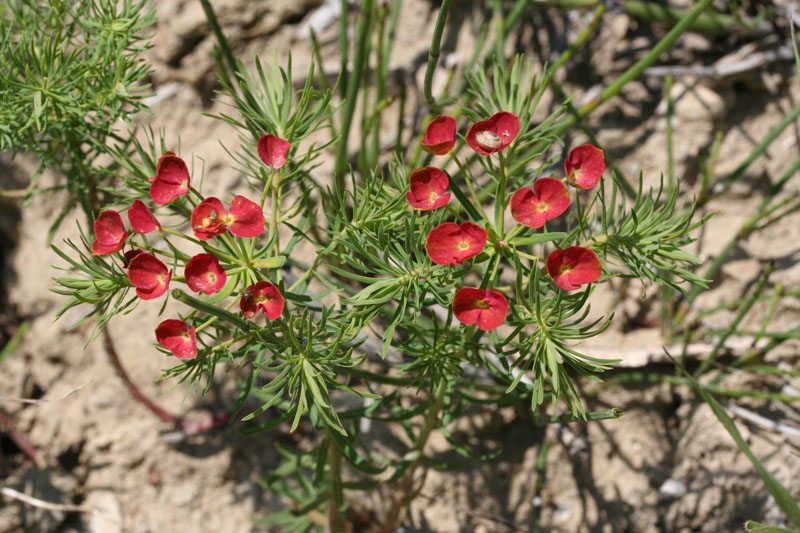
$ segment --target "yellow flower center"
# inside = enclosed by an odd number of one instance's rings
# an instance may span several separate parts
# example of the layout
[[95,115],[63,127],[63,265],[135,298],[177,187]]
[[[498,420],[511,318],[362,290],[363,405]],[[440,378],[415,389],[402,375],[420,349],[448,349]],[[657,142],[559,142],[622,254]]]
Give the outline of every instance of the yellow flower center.
[[475,302],[475,306],[480,309],[489,309],[490,307],[490,303],[485,300],[479,300]]

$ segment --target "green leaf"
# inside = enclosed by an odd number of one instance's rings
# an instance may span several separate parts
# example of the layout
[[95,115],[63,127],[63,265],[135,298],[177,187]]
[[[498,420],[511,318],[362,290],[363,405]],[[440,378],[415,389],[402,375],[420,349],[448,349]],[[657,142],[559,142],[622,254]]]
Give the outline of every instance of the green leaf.
[[372,465],[365,459],[358,454],[353,445],[347,438],[335,432],[328,433],[344,458],[352,465],[359,470],[370,475],[379,475],[385,471],[385,467],[380,468]]
[[762,533],[797,533],[797,531],[779,527],[770,526],[762,524],[752,521],[747,521],[745,524],[745,531],[752,531]]
[[529,236],[524,236],[516,237],[508,243],[514,246],[522,246],[536,244],[558,240],[564,239],[567,235],[565,232],[551,232],[549,233],[542,233]]

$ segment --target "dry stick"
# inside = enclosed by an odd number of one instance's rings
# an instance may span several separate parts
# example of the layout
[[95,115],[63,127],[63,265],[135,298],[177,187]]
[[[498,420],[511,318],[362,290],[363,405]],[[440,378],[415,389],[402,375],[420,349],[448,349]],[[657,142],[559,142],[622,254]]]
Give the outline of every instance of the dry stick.
[[35,399],[4,396],[0,396],[0,402],[16,402],[26,404],[32,404],[32,405],[48,403],[54,401],[60,401],[65,399],[75,393],[81,390],[90,384],[91,380],[90,381],[77,387],[73,388],[59,398],[47,399]]
[[800,429],[780,423],[752,412],[737,405],[730,403],[725,406],[726,408],[737,415],[753,423],[762,427],[778,431],[791,436],[800,437]]
[[[107,515],[97,509],[83,506],[67,504],[61,504],[49,502],[33,497],[7,487],[1,487],[0,493],[10,498],[15,499],[29,505],[51,511],[60,512],[76,512],[87,513],[95,515]],[[119,522],[119,518],[108,516],[112,521]]]
[[170,441],[177,440],[221,426],[230,420],[230,412],[219,413],[202,420],[188,420],[168,412],[146,397],[132,381],[123,366],[110,334],[106,329],[103,329],[104,344],[111,363],[131,395],[140,403],[146,407],[163,421],[175,427],[179,432],[179,436],[167,436]]
[[8,434],[11,439],[23,453],[26,456],[38,467],[42,466],[39,458],[37,449],[16,427],[8,415],[4,411],[0,410],[0,425],[4,426]]
[[686,76],[708,77],[722,79],[744,73],[776,62],[794,59],[793,51],[790,42],[776,49],[751,54],[733,63],[724,64],[726,59],[736,54],[729,54],[710,66],[686,66],[676,65],[651,67],[645,70],[644,75],[653,77]]

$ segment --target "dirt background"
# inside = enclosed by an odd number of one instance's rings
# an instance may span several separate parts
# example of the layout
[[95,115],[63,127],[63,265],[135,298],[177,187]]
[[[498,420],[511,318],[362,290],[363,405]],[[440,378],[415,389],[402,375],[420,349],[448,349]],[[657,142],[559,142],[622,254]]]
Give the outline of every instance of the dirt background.
[[[267,531],[253,522],[284,506],[258,484],[279,464],[273,441],[292,446],[303,440],[284,429],[245,438],[229,426],[176,443],[166,438],[170,428],[131,398],[111,366],[101,340],[85,346],[88,330],[69,330],[81,309],[54,323],[62,298],[49,292],[55,257],[46,247],[47,230],[63,198],[39,196],[27,207],[3,200],[0,230],[4,267],[0,316],[4,342],[24,320],[32,326],[19,349],[3,363],[0,375],[0,406],[40,451],[40,465],[29,462],[4,433],[0,433],[0,483],[48,501],[102,509],[98,514],[45,511],[5,497],[0,499],[0,532],[230,532]],[[509,409],[474,412],[451,430],[482,450],[502,449],[499,459],[449,472],[431,471],[410,513],[417,531],[528,531],[538,511],[545,531],[741,531],[746,519],[781,525],[780,512],[750,465],[706,406],[694,402],[688,390],[665,385],[630,387],[583,384],[590,410],[621,407],[626,414],[618,420],[544,428],[533,427],[527,414]],[[146,55],[156,68],[151,80],[160,96],[153,103],[153,126],[167,129],[167,138],[206,163],[205,191],[219,195],[247,189],[221,146],[237,147],[236,133],[225,124],[203,115],[227,109],[213,100],[216,71],[210,54],[215,44],[197,1],[159,2],[155,46]],[[717,176],[732,171],[752,148],[797,102],[800,95],[791,60],[773,60],[732,78],[677,77],[674,88],[676,173],[689,192],[698,190],[699,161],[718,133],[724,133]],[[592,115],[590,121],[604,149],[630,180],[641,172],[653,184],[666,167],[663,79],[644,75]],[[320,0],[214,0],[214,5],[239,57],[285,58],[291,48],[297,81],[302,82],[311,54],[303,29],[325,8]],[[156,380],[170,364],[150,345],[158,306],[140,305],[135,312],[112,322],[110,328],[123,364],[144,393],[176,414],[199,418],[232,406],[230,377],[222,375],[213,391],[202,398],[180,385]],[[558,79],[579,103],[616,78],[664,34],[667,27],[641,23],[612,6],[591,43],[574,58]],[[767,261],[777,264],[770,283],[800,288],[800,219],[795,213],[744,241],[724,269],[722,280],[696,302],[702,309],[735,299],[751,288]],[[716,255],[755,208],[764,192],[798,157],[799,124],[789,126],[729,192],[707,205],[704,212],[716,212],[693,251],[706,261]],[[621,301],[612,329],[588,344],[594,352],[623,357],[625,366],[673,372],[658,354],[664,341],[652,301],[641,302],[638,285],[606,284],[594,296],[596,308],[605,313]],[[663,65],[722,65],[782,45],[778,32],[767,31],[711,37],[689,32],[659,61]],[[539,65],[554,58],[590,22],[591,10],[569,12],[529,10],[507,51],[524,50]],[[421,87],[427,48],[438,8],[424,0],[405,0],[390,67],[413,87]],[[738,419],[740,431],[768,468],[800,500],[800,438]],[[455,1],[443,44],[448,63],[459,65],[468,60],[486,9],[480,2]],[[772,420],[800,428],[800,413],[794,405],[737,398],[733,403]],[[757,378],[742,372],[726,380],[725,386],[800,394],[800,378]],[[3,157],[2,188],[24,187],[36,162],[20,156],[13,162]],[[319,30],[326,72],[336,75],[339,63],[337,24]],[[799,324],[800,299],[786,297],[769,329],[786,330]],[[791,340],[769,354],[768,363],[797,370],[800,344]],[[537,490],[536,458],[545,439],[552,440],[542,491]],[[373,520],[382,513],[387,491],[355,502]],[[429,449],[438,459],[455,457],[445,440],[435,435]],[[760,302],[741,327],[756,329],[768,305]],[[707,327],[723,327],[736,311],[711,316]],[[65,222],[55,242],[78,234],[72,224]],[[577,130],[565,139],[567,147],[586,141]],[[800,179],[794,177],[784,194],[800,191]],[[747,339],[732,339],[733,353],[747,346]],[[386,121],[382,132],[391,141],[393,119]],[[330,157],[318,171],[321,176],[332,169]],[[410,104],[408,120],[421,119]]]

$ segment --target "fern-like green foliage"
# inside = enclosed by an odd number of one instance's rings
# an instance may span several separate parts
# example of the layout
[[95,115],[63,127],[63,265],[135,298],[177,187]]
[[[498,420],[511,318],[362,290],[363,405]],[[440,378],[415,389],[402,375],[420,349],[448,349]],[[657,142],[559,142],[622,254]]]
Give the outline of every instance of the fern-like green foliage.
[[[146,7],[146,2],[99,0],[75,1],[59,0],[13,0],[6,3],[0,17],[0,151],[16,153],[25,151],[36,153],[44,168],[54,169],[65,176],[73,201],[79,200],[87,214],[98,209],[96,186],[102,175],[92,167],[96,158],[105,152],[104,145],[112,140],[126,145],[130,136],[118,133],[120,122],[129,123],[131,115],[146,108],[143,102],[148,86],[142,82],[150,73],[150,67],[140,56],[149,46],[148,37],[141,34],[155,22],[155,9]],[[36,186],[35,179],[29,190],[33,192]]]

